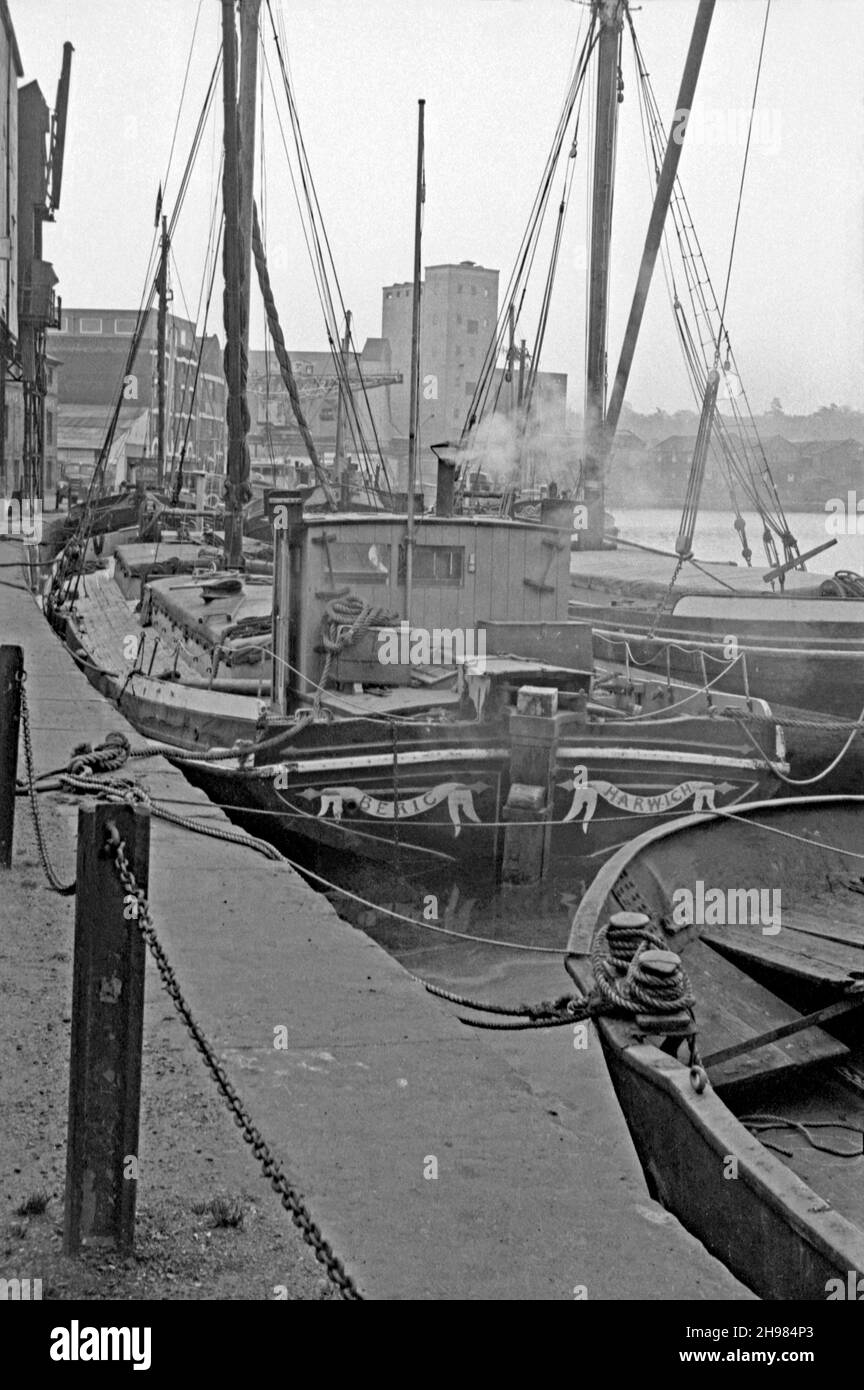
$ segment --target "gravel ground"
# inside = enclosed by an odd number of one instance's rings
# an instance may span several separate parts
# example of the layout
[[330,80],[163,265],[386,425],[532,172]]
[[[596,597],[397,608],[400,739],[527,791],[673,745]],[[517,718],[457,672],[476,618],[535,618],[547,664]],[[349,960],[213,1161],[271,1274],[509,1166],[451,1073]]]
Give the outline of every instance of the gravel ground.
[[[338,1296],[266,1182],[217,1093],[148,960],[135,1254],[125,1259],[99,1249],[72,1260],[62,1254],[74,900],[49,892],[36,855],[26,805],[18,800],[14,869],[0,877],[0,1230],[0,1278],[41,1278],[43,1299],[328,1299]],[[41,801],[50,845],[62,845],[66,838],[50,797]],[[39,1194],[48,1198],[44,1211],[25,1209],[40,1205]],[[71,865],[56,865],[62,878]]]

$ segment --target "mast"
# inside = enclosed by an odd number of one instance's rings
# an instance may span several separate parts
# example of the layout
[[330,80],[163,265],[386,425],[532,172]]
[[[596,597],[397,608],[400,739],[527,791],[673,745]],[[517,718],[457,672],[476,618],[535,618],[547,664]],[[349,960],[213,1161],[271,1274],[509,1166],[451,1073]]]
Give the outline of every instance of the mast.
[[[234,0],[222,0],[224,153],[223,194],[225,224],[223,240],[224,318],[226,341],[224,360],[227,396],[228,458],[225,490],[226,506],[226,563],[229,568],[239,568],[242,563],[242,508],[251,495],[248,481],[249,457],[246,439],[249,425],[248,405],[246,399],[246,354],[243,345],[243,317],[244,297],[240,206],[237,91],[237,44],[234,20]],[[251,185],[251,164],[247,170]]]
[[679,161],[712,17],[715,0],[700,0],[689,47],[664,159],[655,194],[655,198],[620,358],[607,413],[604,444],[604,452],[608,455],[620,415],[644,310],[674,185]]
[[411,363],[409,409],[409,443],[407,489],[406,574],[406,619],[409,623],[412,600],[415,492],[417,471],[417,425],[419,401],[419,359],[420,351],[422,206],[425,199],[424,151],[424,133],[425,99],[418,101],[418,126],[413,283]]
[[338,402],[336,436],[334,456],[334,483],[341,485],[345,471],[344,463],[345,395],[348,389],[349,354],[351,326],[351,311],[346,309],[344,334],[341,349],[342,370],[339,374],[340,380]]
[[258,48],[258,28],[261,0],[240,0],[240,65],[238,102],[240,155],[242,163],[239,183],[243,297],[245,310],[242,335],[244,351],[248,352],[251,284],[253,173],[255,154],[256,95]]
[[157,489],[164,487],[166,470],[166,389],[165,366],[168,289],[168,260],[170,245],[166,218],[163,214],[162,221],[160,262],[157,277],[158,310],[157,321]]
[[592,208],[591,215],[585,398],[583,486],[587,513],[586,529],[580,533],[580,542],[586,549],[599,549],[602,543],[604,520],[604,484],[602,464],[602,446],[606,390],[606,357],[609,265],[619,94],[619,59],[625,0],[594,0],[594,10],[599,27]]
[[509,412],[512,418],[515,407],[515,392],[514,369],[516,356],[515,347],[515,304],[511,302],[508,309],[508,336],[507,365],[505,377],[509,387]]

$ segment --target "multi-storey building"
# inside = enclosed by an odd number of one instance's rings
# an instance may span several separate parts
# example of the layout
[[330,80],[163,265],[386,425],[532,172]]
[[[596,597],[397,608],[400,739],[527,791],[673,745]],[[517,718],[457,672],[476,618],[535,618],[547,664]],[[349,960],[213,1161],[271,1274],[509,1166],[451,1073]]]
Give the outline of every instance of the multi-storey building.
[[55,111],[51,112],[36,81],[17,87],[22,67],[6,0],[0,2],[0,265],[0,497],[20,493],[39,498],[54,481],[56,462],[56,363],[47,354],[47,331],[58,324],[59,302],[55,289],[57,279],[51,263],[43,258],[43,228],[59,209],[72,46],[66,43]]
[[[98,459],[113,407],[123,393],[109,484],[128,479],[155,482],[158,450],[158,388],[157,311],[148,312],[135,356],[129,361],[138,311],[113,308],[64,308],[58,333],[53,338],[53,350],[62,363],[59,394],[58,449],[61,464],[68,464],[82,479],[90,458]],[[184,467],[223,473],[225,453],[225,386],[218,337],[210,334],[202,344],[191,321],[171,314],[167,316],[164,367],[166,410],[166,474],[173,472],[185,447]]]
[[[460,437],[485,358],[496,333],[499,272],[465,261],[458,264],[427,266],[421,292],[420,377],[418,432],[421,449],[428,450],[429,445]],[[413,284],[397,283],[383,288],[382,337],[389,342],[392,367],[403,374],[403,383],[388,388],[389,433],[395,442],[408,440],[409,426]]]

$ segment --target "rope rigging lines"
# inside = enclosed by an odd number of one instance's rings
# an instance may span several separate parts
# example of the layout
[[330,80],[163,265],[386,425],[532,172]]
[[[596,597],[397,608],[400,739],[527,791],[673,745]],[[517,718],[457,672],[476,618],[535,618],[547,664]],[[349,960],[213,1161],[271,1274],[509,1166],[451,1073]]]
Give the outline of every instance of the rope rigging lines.
[[[679,290],[671,255],[669,234],[665,229],[660,253],[664,276],[691,389],[701,409],[710,371],[720,369],[723,392],[731,411],[731,422],[718,411],[714,412],[711,450],[726,483],[746,564],[752,559],[736,490],[740,488],[763,523],[763,542],[770,565],[779,564],[776,541],[782,542],[787,561],[797,557],[798,546],[788,524],[734,355],[726,323],[726,302],[737,233],[750,133],[749,129],[722,309],[715,292],[691,212],[680,179],[676,179],[670,204],[671,221],[684,281],[683,295]],[[642,133],[652,190],[658,178],[666,136],[658,104],[630,12],[626,15],[633,45]],[[758,72],[750,115],[751,130],[758,85]],[[758,66],[761,71],[765,34],[764,26]]]

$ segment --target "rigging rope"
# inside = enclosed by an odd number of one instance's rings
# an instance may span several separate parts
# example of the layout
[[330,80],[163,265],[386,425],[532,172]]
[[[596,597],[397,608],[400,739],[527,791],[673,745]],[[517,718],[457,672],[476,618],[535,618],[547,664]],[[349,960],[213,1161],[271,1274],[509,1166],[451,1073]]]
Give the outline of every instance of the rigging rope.
[[304,413],[273,294],[261,234],[257,205],[253,199],[252,246],[261,296],[264,304],[268,327],[283,382],[288,392],[294,415],[317,479],[324,492],[331,509],[335,509],[336,504],[328,476],[321,462]]

